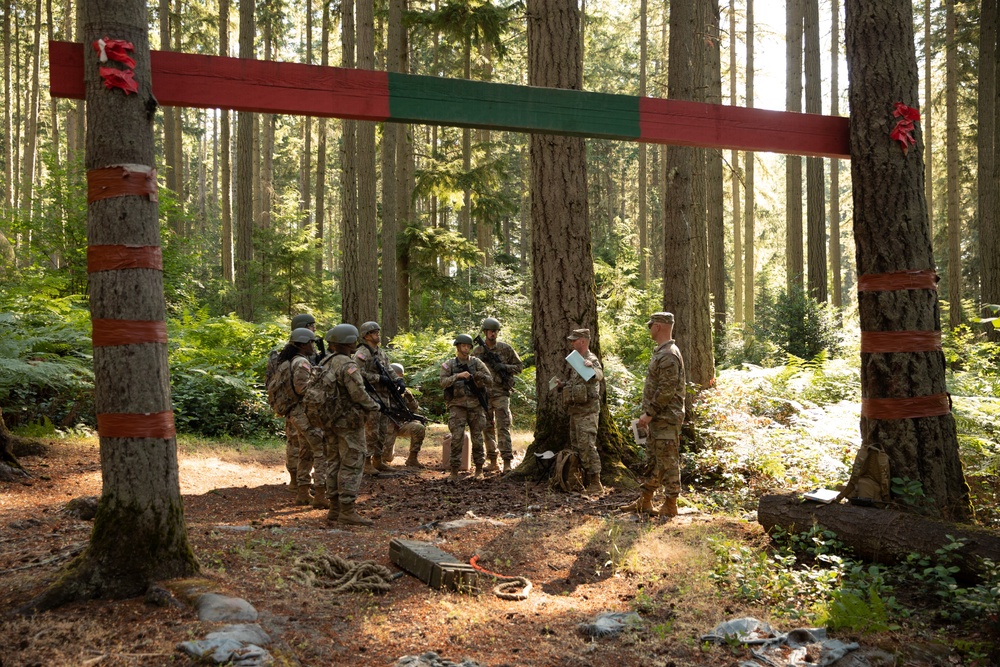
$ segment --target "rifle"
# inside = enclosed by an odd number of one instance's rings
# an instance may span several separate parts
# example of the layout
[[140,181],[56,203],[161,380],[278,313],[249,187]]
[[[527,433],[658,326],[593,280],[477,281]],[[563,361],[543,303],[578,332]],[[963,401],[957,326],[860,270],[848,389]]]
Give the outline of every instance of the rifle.
[[496,370],[503,387],[506,388],[510,382],[511,376],[510,372],[507,370],[506,365],[496,351],[490,349],[486,344],[480,333],[473,339],[475,343],[483,348],[484,352],[483,358],[493,366]]
[[[392,405],[386,407],[385,412],[398,426],[402,424],[396,418],[401,419],[403,424],[411,421],[418,421],[425,425],[429,422],[427,418],[410,410],[405,400],[405,384],[401,378],[394,379],[378,357],[373,357],[376,369],[379,373],[381,383],[388,388],[389,397]],[[380,396],[376,401],[382,403]]]
[[485,387],[480,387],[476,382],[470,368],[466,363],[462,362],[456,357],[455,361],[458,372],[468,372],[470,377],[467,381],[472,388],[473,394],[477,397],[478,401],[485,412],[489,425],[494,427],[494,420],[489,405],[488,397]]

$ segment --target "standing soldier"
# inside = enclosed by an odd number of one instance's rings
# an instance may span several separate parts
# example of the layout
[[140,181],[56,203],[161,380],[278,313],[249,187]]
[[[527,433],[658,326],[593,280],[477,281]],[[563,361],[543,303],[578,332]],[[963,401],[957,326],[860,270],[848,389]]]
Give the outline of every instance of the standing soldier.
[[589,349],[590,329],[576,329],[571,332],[567,338],[572,348],[582,357],[584,366],[593,370],[594,374],[587,380],[571,366],[567,372],[567,379],[557,379],[557,387],[562,393],[569,417],[569,434],[570,446],[580,457],[581,465],[588,475],[588,485],[584,491],[588,494],[602,494],[604,490],[600,479],[601,463],[597,447],[597,438],[600,408],[600,384],[604,377],[602,366],[597,357]]
[[[380,346],[381,341],[379,324],[373,321],[362,323],[360,330],[361,345],[358,346],[354,357],[362,373],[364,379],[376,393],[382,404],[388,406],[390,400],[388,383],[395,381],[386,353]],[[376,412],[369,416],[366,429],[367,454],[365,464],[365,473],[373,474],[377,471],[386,471],[391,470],[383,458],[383,446],[387,437],[389,418],[384,413]]]
[[349,324],[338,324],[327,333],[327,339],[331,345],[333,358],[328,362],[327,373],[332,375],[338,407],[331,432],[327,434],[326,442],[328,455],[329,474],[326,479],[327,497],[337,500],[338,505],[328,511],[327,520],[352,525],[371,526],[373,522],[357,513],[355,505],[362,477],[364,460],[366,456],[365,425],[367,415],[378,414],[379,406],[365,390],[360,370],[353,357],[357,347],[358,329]]
[[482,321],[481,329],[485,340],[472,350],[472,355],[483,360],[492,374],[494,381],[488,392],[488,409],[487,422],[492,421],[492,425],[488,425],[484,433],[487,456],[489,460],[486,472],[498,471],[497,460],[498,445],[503,464],[503,473],[510,472],[513,455],[511,436],[510,432],[512,419],[510,408],[510,397],[515,381],[514,376],[523,370],[523,364],[515,350],[509,344],[496,340],[501,326],[497,319],[489,317]]
[[[409,453],[405,465],[407,467],[424,468],[425,466],[419,463],[418,457],[426,432],[426,426],[419,419],[413,419],[398,426],[390,420],[388,424],[387,437],[383,445],[383,457],[391,461],[394,456],[394,449],[395,441],[398,436],[408,436],[410,440]],[[419,412],[419,405],[408,388],[403,392],[406,407],[415,415]],[[391,368],[401,380],[404,376],[404,367],[397,363],[392,363]]]
[[484,452],[483,433],[486,423],[487,391],[493,380],[490,371],[480,359],[469,356],[474,341],[468,334],[460,334],[455,338],[456,357],[443,362],[440,373],[440,381],[449,409],[449,430],[451,435],[450,470],[449,481],[458,481],[465,427],[469,427],[472,443],[472,454],[475,466],[475,479],[483,479]]
[[[291,321],[291,328],[307,328],[315,334],[317,326],[315,318],[311,314],[303,313],[293,317]],[[318,335],[314,337],[314,343],[316,351],[310,361],[313,365],[317,365],[326,355],[326,351],[323,337]]]
[[[297,492],[295,505],[311,505],[316,508],[328,508],[324,487],[326,472],[325,460],[323,452],[323,432],[310,424],[301,400],[288,414],[286,426],[300,445],[296,478]],[[315,353],[314,340],[314,332],[304,327],[292,331],[289,345],[283,350],[278,359],[279,363],[290,360],[292,388],[299,397],[303,395],[312,373],[312,368],[308,358]],[[309,493],[311,481],[309,472],[315,468],[315,494],[311,500]]]
[[[670,517],[677,516],[677,498],[680,492],[679,436],[685,415],[685,370],[683,358],[672,337],[674,315],[668,312],[656,312],[647,323],[651,337],[656,344],[649,366],[643,392],[642,408],[644,412],[637,422],[642,429],[648,428],[647,461],[640,498],[621,509]],[[652,505],[653,494],[662,486],[664,490],[665,499],[660,509],[654,512]]]
[[[306,472],[307,478],[312,468],[313,462],[311,449],[307,443],[299,437],[296,429],[292,428],[286,417],[286,468],[290,475],[291,480],[289,486],[298,489],[297,479],[299,463],[308,468]],[[311,314],[298,314],[291,319],[291,330],[302,328],[315,332],[316,326],[316,319]],[[310,356],[309,361],[314,365],[318,363],[325,354],[322,345],[322,338],[314,337],[314,345],[319,345],[319,350]]]

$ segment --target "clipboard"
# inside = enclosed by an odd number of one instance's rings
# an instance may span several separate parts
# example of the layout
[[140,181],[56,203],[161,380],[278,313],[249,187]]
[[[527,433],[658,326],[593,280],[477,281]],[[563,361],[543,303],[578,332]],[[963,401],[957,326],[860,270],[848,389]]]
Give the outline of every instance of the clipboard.
[[587,382],[597,374],[593,367],[589,367],[584,364],[584,358],[574,349],[566,358],[566,360],[577,373]]

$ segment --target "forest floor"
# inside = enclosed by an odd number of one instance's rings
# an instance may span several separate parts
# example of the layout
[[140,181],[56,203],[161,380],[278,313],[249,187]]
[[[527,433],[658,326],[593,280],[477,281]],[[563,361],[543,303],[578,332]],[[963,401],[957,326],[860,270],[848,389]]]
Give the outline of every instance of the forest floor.
[[[713,541],[735,541],[760,546],[767,540],[756,522],[699,513],[685,506],[677,519],[641,518],[615,510],[637,493],[613,489],[599,499],[550,491],[547,482],[505,480],[498,475],[449,485],[439,467],[442,426],[435,426],[421,454],[425,470],[402,469],[363,482],[358,509],[376,522],[374,527],[347,528],[326,522],[326,511],[294,506],[280,450],[181,443],[180,478],[191,544],[212,589],[248,600],[260,613],[260,624],[272,635],[277,664],[391,666],[402,656],[434,651],[447,660],[471,659],[484,666],[628,666],[737,665],[751,656],[745,646],[708,644],[698,639],[723,621],[749,615],[769,621],[766,609],[743,606],[713,585]],[[200,623],[190,606],[153,606],[141,600],[78,602],[29,619],[7,613],[39,593],[89,538],[91,523],[70,517],[63,508],[74,497],[100,494],[99,448],[93,439],[57,440],[20,461],[33,477],[0,489],[0,667],[67,665],[192,665],[192,660],[176,650],[178,642],[200,638],[220,624]],[[298,582],[293,568],[300,557],[334,554],[353,561],[373,560],[397,572],[388,555],[393,538],[424,540],[466,561],[478,553],[482,567],[506,575],[527,577],[534,585],[526,601],[502,600],[487,586],[478,595],[431,589],[412,575],[397,577],[386,594],[330,592]],[[929,665],[963,664],[945,645],[897,632],[865,637],[839,636],[901,656],[897,661],[864,664]],[[639,611],[643,622],[616,637],[595,639],[581,635],[576,625],[606,611]],[[487,521],[448,531],[430,523],[478,517]],[[519,433],[514,447],[522,453],[530,434]],[[772,624],[783,632],[792,629],[787,622]]]

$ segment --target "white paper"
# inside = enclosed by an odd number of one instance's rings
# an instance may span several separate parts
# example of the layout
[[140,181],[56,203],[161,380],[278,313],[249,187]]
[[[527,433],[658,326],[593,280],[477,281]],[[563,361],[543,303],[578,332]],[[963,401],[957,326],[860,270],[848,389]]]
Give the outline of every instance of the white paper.
[[803,498],[817,502],[827,504],[831,503],[836,500],[839,495],[838,491],[823,488],[819,488],[807,493],[803,494]]
[[591,367],[586,366],[584,363],[584,358],[574,349],[566,358],[566,360],[585,381],[588,381],[596,375],[596,371]]
[[631,422],[631,427],[635,443],[641,445],[646,444],[648,436],[648,430],[639,427],[639,419],[633,419]]
[[553,376],[554,377],[550,378],[548,386],[549,386],[549,391],[551,391],[555,389],[558,385],[558,381],[559,381],[557,377]]

